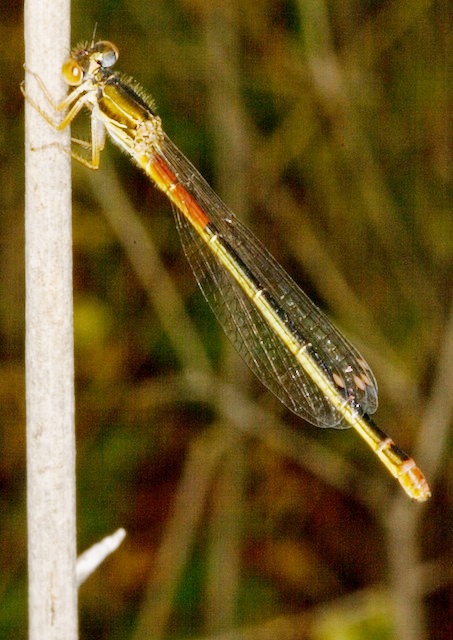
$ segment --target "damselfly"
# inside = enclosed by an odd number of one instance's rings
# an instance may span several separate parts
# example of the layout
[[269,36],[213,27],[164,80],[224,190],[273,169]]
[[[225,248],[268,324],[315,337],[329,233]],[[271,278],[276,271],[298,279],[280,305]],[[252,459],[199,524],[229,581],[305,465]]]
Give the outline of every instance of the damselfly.
[[58,125],[32,102],[49,123],[60,131],[67,127],[84,106],[91,110],[91,160],[74,153],[74,157],[90,168],[98,169],[107,131],[115,143],[127,152],[171,202],[184,249],[200,287],[229,338],[258,378],[291,410],[316,426],[343,428],[352,426],[377,455],[411,498],[418,501],[426,501],[431,494],[427,481],[413,459],[397,447],[391,438],[378,428],[369,416],[377,409],[377,386],[373,373],[363,358],[301,290],[250,231],[241,224],[164,132],[151,100],[136,82],[112,69],[118,58],[118,48],[107,40],[75,48],[62,66],[63,79],[73,90],[61,103],[54,105],[38,77],[34,74],[53,108],[58,112],[68,111]]

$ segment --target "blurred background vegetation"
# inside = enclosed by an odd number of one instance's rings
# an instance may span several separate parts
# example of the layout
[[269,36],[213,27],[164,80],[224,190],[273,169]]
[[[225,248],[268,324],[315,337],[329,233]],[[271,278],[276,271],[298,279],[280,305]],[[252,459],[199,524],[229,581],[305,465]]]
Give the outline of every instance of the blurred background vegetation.
[[[413,506],[353,432],[316,430],[289,413],[254,380],[222,334],[197,287],[181,249],[168,202],[126,158],[109,144],[97,174],[74,165],[74,279],[78,469],[78,532],[80,552],[121,525],[129,532],[125,543],[80,590],[81,639],[189,638],[240,638],[380,639],[451,638],[453,611],[452,566],[452,476],[448,450],[452,390],[449,371],[452,360],[452,216],[448,195],[449,149],[448,41],[450,24],[447,0],[261,0],[254,2],[191,0],[75,0],[73,4],[73,42],[89,40],[97,23],[96,37],[114,41],[120,48],[119,68],[138,79],[153,95],[166,131],[231,207],[364,354],[380,383],[378,422],[405,449],[414,454],[432,483],[433,499],[426,507]],[[18,86],[23,77],[22,4],[13,0],[0,8],[0,142],[1,184],[0,373],[1,427],[0,637],[26,638],[25,412],[24,407],[23,102]]]

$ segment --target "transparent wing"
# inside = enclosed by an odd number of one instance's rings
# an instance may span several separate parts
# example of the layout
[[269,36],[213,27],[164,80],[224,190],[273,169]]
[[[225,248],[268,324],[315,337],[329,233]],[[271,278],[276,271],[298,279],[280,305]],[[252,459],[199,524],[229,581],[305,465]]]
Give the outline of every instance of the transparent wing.
[[[191,164],[166,136],[160,148],[163,157],[179,181],[207,215],[217,231],[234,251],[261,285],[277,302],[282,311],[282,317],[290,318],[291,326],[304,341],[310,343],[312,356],[360,413],[372,414],[377,408],[377,385],[373,374],[363,358],[289,276],[259,241],[230,211]],[[292,411],[317,426],[347,428],[341,414],[329,401],[259,312],[252,301],[218,259],[187,218],[173,205],[177,225],[186,255],[200,287],[217,318],[236,349],[259,379]]]

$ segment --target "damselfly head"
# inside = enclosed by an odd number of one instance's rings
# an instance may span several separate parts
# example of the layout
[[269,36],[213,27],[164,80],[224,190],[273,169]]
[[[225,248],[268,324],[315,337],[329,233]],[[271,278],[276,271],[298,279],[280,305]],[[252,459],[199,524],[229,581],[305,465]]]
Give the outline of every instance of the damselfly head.
[[119,55],[119,51],[115,44],[108,41],[100,41],[90,46],[83,45],[72,51],[70,56],[64,62],[62,68],[62,74],[65,81],[69,86],[80,86],[86,77],[94,73],[100,68],[109,68],[115,64]]

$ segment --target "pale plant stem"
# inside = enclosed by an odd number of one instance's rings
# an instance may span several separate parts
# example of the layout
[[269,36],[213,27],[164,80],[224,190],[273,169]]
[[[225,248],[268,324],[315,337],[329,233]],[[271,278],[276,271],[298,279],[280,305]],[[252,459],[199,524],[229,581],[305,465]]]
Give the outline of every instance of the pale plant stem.
[[[58,145],[69,145],[69,131],[62,134],[54,131],[31,105],[26,103],[26,199],[25,216],[26,238],[26,328],[27,486],[29,572],[29,640],[73,640],[77,638],[77,597],[76,580],[74,396],[72,305],[72,260],[70,158]],[[37,73],[51,96],[59,100],[65,91],[60,75],[61,64],[69,48],[69,0],[28,0],[25,4],[25,40],[27,69]],[[48,113],[52,111],[34,77],[26,73],[26,93]]]

